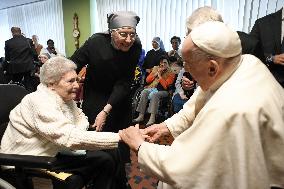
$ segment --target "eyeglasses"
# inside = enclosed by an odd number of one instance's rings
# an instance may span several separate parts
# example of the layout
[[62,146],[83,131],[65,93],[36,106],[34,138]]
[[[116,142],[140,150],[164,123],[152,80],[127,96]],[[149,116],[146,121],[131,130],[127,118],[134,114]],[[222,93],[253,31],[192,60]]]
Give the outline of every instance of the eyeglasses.
[[128,32],[121,32],[117,30],[112,30],[118,33],[120,37],[124,38],[125,40],[129,35],[130,39],[132,39],[136,38],[137,34],[134,32],[126,33]]

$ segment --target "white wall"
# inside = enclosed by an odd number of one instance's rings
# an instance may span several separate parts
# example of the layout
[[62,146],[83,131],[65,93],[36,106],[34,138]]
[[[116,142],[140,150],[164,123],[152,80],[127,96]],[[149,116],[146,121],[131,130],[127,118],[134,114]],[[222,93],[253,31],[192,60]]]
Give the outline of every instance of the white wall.
[[36,2],[34,3],[10,8],[6,9],[0,10],[0,33],[0,57],[4,57],[4,42],[13,36],[11,36],[10,28],[14,26],[20,27],[25,36],[29,38],[33,35],[37,35],[39,38],[39,43],[46,47],[47,45],[46,43],[48,39],[54,40],[55,46],[60,52],[61,54],[65,55],[65,47],[64,30],[63,15],[62,4],[62,0],[47,0],[45,1]]
[[[219,11],[223,16],[224,21],[237,30],[248,32],[250,31],[256,19],[279,10],[284,4],[284,0],[90,0],[91,22],[91,30],[93,33],[107,30],[106,18],[108,13],[118,10],[130,10],[134,11],[140,16],[141,20],[137,28],[137,32],[142,42],[143,48],[147,51],[152,48],[151,43],[153,37],[158,36],[163,40],[166,50],[171,50],[170,38],[174,35],[180,36],[182,40],[185,35],[185,23],[186,19],[196,8],[207,5],[211,6]],[[39,36],[39,41],[45,48],[47,39],[54,39],[55,45],[61,53],[65,54],[65,46],[63,21],[62,4],[62,0],[47,0],[44,1],[9,9],[0,10],[0,57],[4,56],[4,41],[11,38],[10,29],[13,26],[20,26],[23,32],[28,38],[35,34]]]
[[148,50],[152,49],[151,41],[153,37],[158,36],[163,40],[166,50],[171,50],[170,38],[174,35],[180,36],[182,40],[185,35],[185,22],[187,17],[196,9],[206,5],[211,6],[221,13],[225,22],[235,29],[240,31],[249,32],[251,29],[256,19],[279,10],[284,4],[284,0],[91,0],[92,8],[90,9],[91,15],[95,24],[92,25],[92,31],[98,32],[99,31],[105,31],[107,28],[107,21],[106,23],[107,14],[113,11],[122,10],[128,10],[136,12],[140,16],[141,20],[137,27],[137,32],[140,37],[144,49]]

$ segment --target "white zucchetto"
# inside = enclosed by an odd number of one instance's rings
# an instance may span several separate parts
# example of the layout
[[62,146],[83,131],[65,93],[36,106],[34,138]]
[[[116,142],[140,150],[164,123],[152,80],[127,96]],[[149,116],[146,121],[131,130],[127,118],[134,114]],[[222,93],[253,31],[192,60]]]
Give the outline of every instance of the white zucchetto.
[[214,21],[208,21],[196,27],[191,31],[190,35],[194,44],[204,51],[210,54],[218,57],[227,58],[233,57],[238,55],[241,54],[242,50],[241,43],[240,39],[236,31],[232,30],[232,29],[222,22]]

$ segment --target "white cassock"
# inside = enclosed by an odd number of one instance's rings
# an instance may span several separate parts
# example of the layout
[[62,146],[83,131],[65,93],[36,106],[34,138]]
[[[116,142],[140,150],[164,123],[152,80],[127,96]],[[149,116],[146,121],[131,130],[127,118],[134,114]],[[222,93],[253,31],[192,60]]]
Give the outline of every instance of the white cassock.
[[[160,181],[158,188],[167,189],[173,188],[188,189],[267,189],[271,186],[284,186],[284,90],[277,82],[264,64],[252,55],[243,55],[239,67],[220,81],[214,87],[205,92],[198,88],[190,100],[186,103],[181,111],[165,121],[171,133],[175,139],[170,146],[166,146],[148,143],[146,142],[141,145],[138,155],[138,161],[142,170],[146,173],[157,177]],[[195,116],[197,102],[196,101],[202,95],[205,103],[199,113]]]

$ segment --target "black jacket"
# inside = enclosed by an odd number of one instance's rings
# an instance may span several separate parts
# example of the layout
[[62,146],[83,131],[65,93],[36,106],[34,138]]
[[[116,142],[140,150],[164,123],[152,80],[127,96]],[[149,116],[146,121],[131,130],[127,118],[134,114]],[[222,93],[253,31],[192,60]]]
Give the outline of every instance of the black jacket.
[[[280,9],[280,10],[274,13],[268,15],[261,18],[257,19],[251,31],[251,35],[255,36],[260,42],[265,56],[266,57],[270,55],[276,55],[281,54],[281,43],[282,39],[281,38],[282,16],[282,9]],[[284,85],[284,66],[275,64],[271,63],[273,64],[269,64],[269,68],[272,73],[274,76],[283,87]]]
[[265,63],[265,59],[261,44],[259,40],[254,36],[241,31],[237,31],[238,34],[241,41],[242,50],[242,54],[251,54],[257,57],[263,62]]
[[70,58],[77,64],[79,71],[84,65],[88,64],[84,85],[83,104],[82,109],[87,116],[91,124],[93,124],[98,113],[101,112],[105,105],[108,103],[112,105],[112,109],[107,119],[106,124],[103,128],[104,131],[118,132],[118,130],[128,127],[131,122],[131,105],[130,88],[134,78],[135,69],[138,63],[142,47],[140,40],[136,39],[133,45],[128,52],[124,52],[114,49],[111,43],[111,39],[110,34],[97,33],[88,39],[83,46],[78,49]]
[[31,71],[33,68],[33,58],[32,43],[31,39],[25,38],[25,37],[21,35],[17,35],[10,39],[5,42],[5,61],[8,61],[7,72],[11,74],[27,72],[27,71]]
[[156,51],[153,49],[147,52],[146,56],[145,56],[143,65],[142,66],[143,69],[150,69],[154,67],[154,66],[158,66],[160,62],[160,57],[164,55],[167,55],[167,53],[163,50],[161,48],[157,51]]

